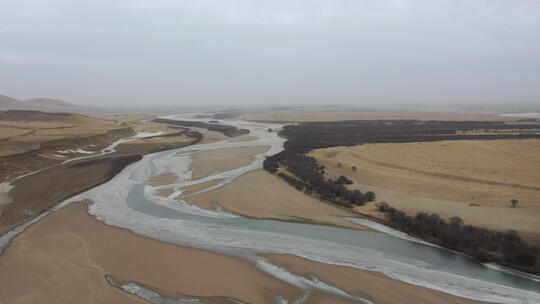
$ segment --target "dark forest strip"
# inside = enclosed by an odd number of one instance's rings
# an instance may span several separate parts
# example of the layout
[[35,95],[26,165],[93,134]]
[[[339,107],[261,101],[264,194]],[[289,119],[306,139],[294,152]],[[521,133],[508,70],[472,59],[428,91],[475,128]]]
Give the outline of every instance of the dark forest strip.
[[520,268],[532,267],[536,262],[539,252],[538,248],[531,246],[521,239],[516,231],[510,230],[505,232],[493,231],[478,227],[464,224],[463,220],[459,217],[451,217],[448,222],[443,219],[436,213],[429,214],[424,212],[419,212],[413,217],[406,214],[402,211],[398,210],[383,202],[377,204],[378,210],[387,214],[391,225],[395,228],[408,233],[455,250],[467,253],[482,262],[494,262]]

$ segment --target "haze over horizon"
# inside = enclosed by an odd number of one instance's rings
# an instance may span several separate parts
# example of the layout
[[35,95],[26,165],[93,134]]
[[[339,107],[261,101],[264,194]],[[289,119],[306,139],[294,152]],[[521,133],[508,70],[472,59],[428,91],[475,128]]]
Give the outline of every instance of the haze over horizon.
[[53,97],[84,105],[200,105],[233,104],[237,105],[382,104],[432,103],[436,104],[499,103],[540,103],[540,0],[440,0],[426,1],[416,0],[252,1],[244,0],[226,1],[102,1],[33,0],[27,1],[6,0],[0,3],[0,93],[18,98]]

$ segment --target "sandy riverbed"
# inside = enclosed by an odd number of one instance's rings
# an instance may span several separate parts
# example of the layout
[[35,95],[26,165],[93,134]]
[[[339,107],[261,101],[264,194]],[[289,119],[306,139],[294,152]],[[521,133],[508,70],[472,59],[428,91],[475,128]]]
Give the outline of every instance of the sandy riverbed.
[[178,176],[174,174],[170,173],[165,173],[167,174],[161,174],[154,177],[150,179],[151,180],[147,183],[153,186],[158,186],[167,185],[172,183],[178,179]]
[[196,179],[207,176],[216,172],[221,172],[230,170],[245,166],[249,164],[253,161],[255,155],[262,153],[268,150],[269,146],[254,146],[250,147],[228,148],[197,152],[193,154],[193,161],[191,165],[192,174],[192,178]]
[[247,262],[239,259],[195,249],[180,247],[137,236],[128,231],[107,226],[87,214],[87,205],[76,203],[47,217],[30,228],[14,240],[0,258],[0,303],[146,303],[107,284],[104,275],[109,274],[118,281],[133,281],[174,293],[178,293],[199,297],[226,296],[250,303],[273,303],[271,294],[280,294],[292,300],[302,296],[301,291],[261,272]]
[[354,216],[349,211],[317,200],[293,188],[277,177],[262,170],[256,170],[243,175],[233,182],[215,190],[192,196],[185,199],[202,208],[212,210],[215,203],[234,213],[256,218],[266,218],[283,220],[300,219],[310,222],[326,224],[358,229],[362,226],[353,224],[344,218]]
[[[108,273],[117,282],[137,282],[166,295],[184,295],[192,297],[228,297],[251,303],[273,303],[272,294],[279,294],[292,301],[302,296],[302,291],[260,271],[248,262],[236,258],[195,249],[181,247],[137,236],[126,230],[109,227],[87,214],[87,204],[75,203],[42,220],[17,237],[0,258],[0,302],[5,303],[146,303],[137,298],[109,285],[104,278]],[[320,280],[336,284],[350,293],[375,299],[379,303],[472,303],[465,300],[441,293],[399,282],[380,275],[345,267],[327,265],[292,256],[268,255],[269,259],[302,275],[316,275]],[[320,292],[313,292],[307,303],[353,303],[348,300]]]
[[196,192],[201,190],[215,185],[221,182],[221,180],[219,179],[214,179],[216,180],[212,180],[204,182],[189,186],[186,186],[181,189],[182,191],[182,195],[188,195]]

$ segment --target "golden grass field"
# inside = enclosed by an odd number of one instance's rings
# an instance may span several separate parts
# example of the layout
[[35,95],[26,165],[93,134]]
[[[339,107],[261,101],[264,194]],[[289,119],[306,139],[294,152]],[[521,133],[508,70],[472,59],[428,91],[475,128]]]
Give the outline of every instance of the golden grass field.
[[[372,190],[377,194],[377,201],[385,201],[398,209],[414,214],[420,211],[435,212],[444,217],[461,216],[466,223],[497,230],[513,229],[519,232],[523,237],[540,244],[540,140],[513,140],[469,141],[465,140],[434,142],[385,144],[368,144],[351,147],[336,147],[316,150],[310,153],[321,163],[326,166],[326,173],[330,176],[344,175],[355,181],[351,187],[365,191]],[[361,212],[382,218],[372,203],[355,209]],[[511,208],[510,199],[519,199],[518,208]],[[357,172],[352,171],[353,166],[357,166]]]

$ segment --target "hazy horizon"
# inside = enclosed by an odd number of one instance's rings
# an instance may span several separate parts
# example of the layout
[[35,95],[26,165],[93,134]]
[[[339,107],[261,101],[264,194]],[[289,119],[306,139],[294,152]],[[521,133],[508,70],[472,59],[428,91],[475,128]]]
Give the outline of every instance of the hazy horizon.
[[150,105],[169,106],[209,105],[242,105],[251,106],[274,105],[386,105],[429,104],[437,105],[540,104],[540,0],[436,0],[430,1],[410,0],[260,1],[236,0],[225,3],[218,1],[108,1],[74,2],[63,0],[43,1],[39,0],[19,1],[8,0],[0,2],[0,71],[0,94],[22,99],[49,97],[89,106],[113,105],[118,106]]

